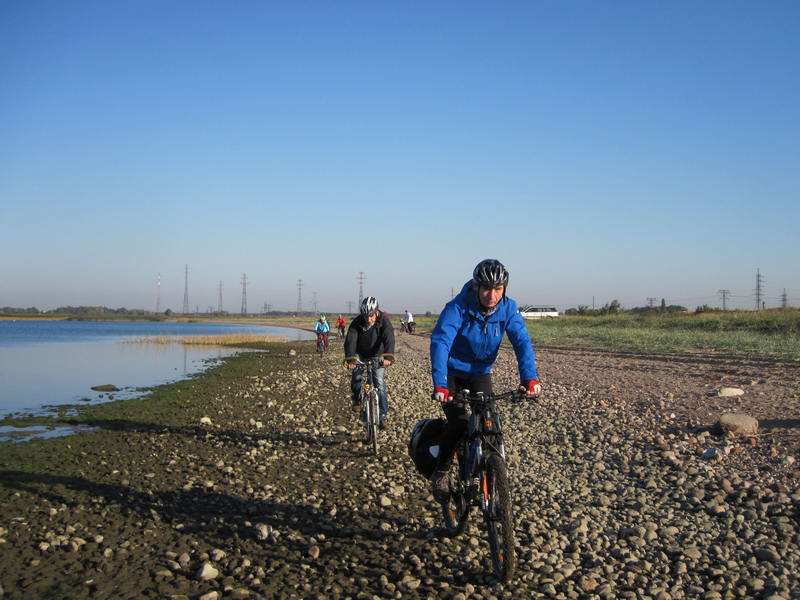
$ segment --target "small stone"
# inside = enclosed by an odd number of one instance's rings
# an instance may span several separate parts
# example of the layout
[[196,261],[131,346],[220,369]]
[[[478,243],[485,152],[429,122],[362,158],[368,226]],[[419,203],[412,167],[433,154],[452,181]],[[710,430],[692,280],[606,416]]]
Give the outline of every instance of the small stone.
[[206,416],[205,416],[200,419],[200,424],[203,425],[212,425],[212,422],[210,418]]
[[211,553],[211,557],[215,562],[219,562],[226,557],[226,553],[223,550],[219,549],[214,549]]
[[717,397],[735,397],[744,395],[744,391],[740,388],[728,387],[720,387],[716,392]]
[[255,527],[256,535],[258,539],[263,541],[269,539],[271,528],[270,526],[263,524],[257,524]]
[[216,591],[210,591],[200,596],[198,600],[218,600],[219,598],[219,593]]
[[379,499],[381,507],[387,507],[391,505],[391,500],[388,496],[384,495],[381,495]]
[[729,433],[735,435],[755,435],[758,431],[759,425],[757,419],[745,414],[739,413],[723,413],[715,427],[725,433]]
[[204,562],[200,569],[196,572],[196,579],[204,581],[214,579],[219,576],[219,571],[208,562]]
[[308,553],[308,554],[311,558],[315,560],[319,557],[320,553],[320,549],[318,545],[314,545],[309,548]]
[[683,550],[684,556],[693,560],[697,560],[701,558],[702,554],[700,550],[696,547],[689,547]]
[[773,549],[766,547],[761,548],[757,548],[754,553],[756,557],[759,561],[772,562],[776,562],[780,561],[780,555]]

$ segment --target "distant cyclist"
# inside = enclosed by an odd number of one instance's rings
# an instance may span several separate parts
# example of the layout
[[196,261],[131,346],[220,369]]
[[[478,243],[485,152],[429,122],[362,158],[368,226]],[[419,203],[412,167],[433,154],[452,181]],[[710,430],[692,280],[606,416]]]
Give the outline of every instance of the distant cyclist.
[[373,370],[375,380],[373,384],[377,387],[380,407],[380,417],[379,428],[384,429],[388,411],[388,401],[385,380],[385,368],[394,362],[394,348],[395,344],[394,333],[390,320],[379,308],[376,298],[367,295],[360,304],[360,315],[353,319],[348,329],[344,344],[345,362],[346,367],[352,370],[351,386],[354,411],[359,408],[359,396],[363,372],[357,365],[357,359],[363,361],[373,358],[382,358],[381,366]]
[[315,325],[315,331],[317,335],[318,341],[321,339],[323,346],[324,350],[328,350],[328,342],[330,327],[326,319],[325,315],[321,315]]
[[414,318],[412,314],[406,308],[405,312],[405,316],[404,320],[405,322],[405,327],[408,333],[413,333],[413,331],[415,324]]
[[335,324],[337,328],[340,337],[343,338],[345,334],[345,330],[347,322],[340,313]]
[[492,393],[491,374],[503,336],[507,333],[516,355],[520,377],[520,388],[530,396],[537,396],[541,391],[536,368],[535,353],[524,322],[517,308],[517,303],[506,295],[509,274],[501,262],[487,258],[475,267],[472,279],[465,284],[459,294],[445,306],[432,333],[430,349],[434,390],[433,398],[441,403],[447,419],[447,426],[441,443],[437,466],[431,478],[433,496],[440,502],[446,502],[449,495],[449,482],[447,474],[455,446],[467,430],[468,416],[464,407],[449,403],[453,395],[464,389],[476,392]]

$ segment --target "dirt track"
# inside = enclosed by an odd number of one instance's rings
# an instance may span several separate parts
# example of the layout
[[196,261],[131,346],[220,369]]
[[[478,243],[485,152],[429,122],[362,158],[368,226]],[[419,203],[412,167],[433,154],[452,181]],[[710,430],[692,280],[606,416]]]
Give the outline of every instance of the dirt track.
[[[491,579],[485,540],[477,521],[459,540],[442,539],[435,505],[406,457],[407,436],[416,419],[439,414],[430,400],[426,337],[400,335],[398,363],[387,376],[394,413],[378,459],[369,457],[347,405],[347,377],[338,354],[317,358],[309,345],[277,346],[268,354],[242,356],[206,375],[157,392],[152,398],[120,404],[83,421],[106,428],[102,431],[0,450],[0,582],[7,598],[414,597],[700,597],[800,596],[797,468],[798,366],[704,357],[665,357],[557,350],[540,352],[539,361],[546,392],[541,403],[510,406],[504,413],[517,519],[519,576],[504,588]],[[732,441],[700,432],[727,408],[742,409],[767,422],[768,428],[759,438]],[[499,391],[517,383],[512,358],[501,356],[494,383]],[[742,386],[746,394],[733,399],[708,396],[719,385]],[[700,457],[710,447],[719,448],[718,458],[710,461]]]

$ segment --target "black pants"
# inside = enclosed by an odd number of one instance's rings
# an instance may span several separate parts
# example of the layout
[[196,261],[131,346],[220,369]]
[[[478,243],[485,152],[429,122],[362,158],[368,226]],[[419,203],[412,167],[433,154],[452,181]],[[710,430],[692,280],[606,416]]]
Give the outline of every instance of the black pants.
[[[437,470],[444,470],[448,468],[455,448],[462,436],[467,432],[469,415],[465,407],[449,403],[442,405],[447,421],[447,425],[440,446],[440,451],[437,464]],[[453,397],[458,392],[466,389],[473,393],[482,392],[486,394],[493,393],[492,387],[491,374],[478,375],[470,377],[462,377],[448,374],[448,390]]]

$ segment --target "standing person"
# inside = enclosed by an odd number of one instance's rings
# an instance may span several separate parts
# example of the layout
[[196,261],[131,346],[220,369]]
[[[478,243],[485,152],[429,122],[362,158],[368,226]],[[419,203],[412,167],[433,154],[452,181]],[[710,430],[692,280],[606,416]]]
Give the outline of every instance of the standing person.
[[359,408],[359,395],[363,373],[363,368],[357,368],[357,359],[363,361],[373,358],[382,357],[381,366],[373,370],[374,384],[378,391],[380,410],[379,428],[384,430],[388,412],[388,401],[385,380],[385,368],[394,362],[394,350],[395,342],[393,328],[389,319],[379,308],[377,300],[371,296],[366,296],[360,306],[360,313],[350,324],[344,344],[345,366],[352,371],[351,385],[353,406],[354,411]]
[[440,502],[446,502],[449,496],[449,481],[447,474],[453,452],[458,442],[467,430],[468,416],[465,407],[449,403],[454,394],[467,388],[472,393],[492,393],[491,374],[503,336],[507,334],[511,342],[517,359],[521,388],[530,396],[538,396],[541,390],[536,368],[535,354],[527,329],[514,300],[506,295],[509,275],[502,263],[493,259],[485,259],[474,268],[472,279],[465,284],[460,293],[445,306],[432,333],[430,351],[434,391],[432,397],[441,403],[447,420],[436,468],[431,478],[433,496]]
[[406,309],[405,312],[405,324],[406,328],[409,333],[413,333],[413,329],[415,325],[414,318],[412,314]]
[[315,330],[319,344],[320,337],[322,340],[323,347],[327,352],[328,346],[328,342],[330,327],[326,319],[325,315],[321,315],[315,325]]
[[340,313],[335,323],[340,337],[344,338],[347,322]]

